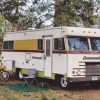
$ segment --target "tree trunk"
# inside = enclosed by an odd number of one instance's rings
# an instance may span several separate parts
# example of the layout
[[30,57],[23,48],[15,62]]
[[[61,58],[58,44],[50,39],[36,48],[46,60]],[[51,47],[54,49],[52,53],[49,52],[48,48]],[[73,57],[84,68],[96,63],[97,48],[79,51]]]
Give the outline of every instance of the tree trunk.
[[58,26],[58,17],[60,12],[59,5],[61,1],[62,0],[55,0],[55,10],[54,21],[54,25],[55,27]]
[[15,17],[16,19],[14,23],[13,24],[13,29],[14,31],[18,31],[19,29],[18,25],[19,15],[19,0],[16,0],[17,4],[16,2],[16,10]]
[[14,32],[18,31],[19,27],[18,29],[18,23],[13,23],[13,30]]

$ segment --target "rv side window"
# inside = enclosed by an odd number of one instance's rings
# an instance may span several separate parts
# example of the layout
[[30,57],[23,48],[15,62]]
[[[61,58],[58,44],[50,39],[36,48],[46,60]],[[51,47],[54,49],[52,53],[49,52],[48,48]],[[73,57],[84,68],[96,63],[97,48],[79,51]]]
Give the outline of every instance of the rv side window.
[[43,40],[42,39],[38,39],[38,50],[43,50]]
[[93,51],[100,51],[100,38],[90,38],[91,46]]
[[13,49],[13,41],[9,41],[9,48],[7,49]]
[[13,49],[13,41],[4,41],[3,48],[4,49]]
[[8,49],[8,41],[4,41],[3,45],[3,49]]
[[87,38],[75,37],[68,37],[69,50],[85,50],[83,51],[89,50],[89,46]]
[[59,39],[54,39],[54,50],[65,50],[64,39],[62,38],[57,38]]

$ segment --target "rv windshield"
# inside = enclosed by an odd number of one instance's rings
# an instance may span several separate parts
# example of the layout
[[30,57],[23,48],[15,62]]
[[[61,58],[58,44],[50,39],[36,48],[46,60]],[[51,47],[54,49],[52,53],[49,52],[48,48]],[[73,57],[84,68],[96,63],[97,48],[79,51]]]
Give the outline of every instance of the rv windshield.
[[90,38],[91,46],[93,51],[100,51],[100,38]]
[[75,37],[68,37],[69,50],[85,50],[83,51],[89,50],[88,42],[87,38]]

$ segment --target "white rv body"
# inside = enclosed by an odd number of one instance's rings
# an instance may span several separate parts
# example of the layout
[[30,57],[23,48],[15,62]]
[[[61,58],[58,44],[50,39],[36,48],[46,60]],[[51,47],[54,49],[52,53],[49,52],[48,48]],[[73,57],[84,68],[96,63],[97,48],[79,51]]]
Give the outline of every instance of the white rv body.
[[[97,38],[99,42],[100,36],[100,29],[83,28],[75,27],[67,27],[64,26],[60,27],[51,28],[43,29],[39,29],[22,31],[14,32],[9,32],[5,34],[4,39],[4,43],[5,41],[2,51],[2,63],[6,68],[6,70],[13,71],[17,72],[16,71],[17,67],[18,68],[21,70],[23,70],[23,73],[26,73],[28,69],[32,68],[36,68],[38,77],[42,77],[46,78],[55,79],[57,75],[59,76],[63,76],[64,78],[65,79],[70,82],[79,81],[91,81],[100,80],[100,54],[99,50],[92,50],[91,39],[89,38]],[[77,47],[70,49],[69,44],[70,40],[73,46],[74,37],[77,38],[77,37],[82,38],[80,37],[87,39],[88,50],[73,50]],[[6,43],[13,45],[10,48],[5,46]],[[38,50],[39,44],[43,46],[41,47],[40,45],[41,50]],[[59,44],[60,42],[58,41],[64,42],[64,44]],[[82,48],[84,48],[85,43],[84,43]],[[68,40],[69,37],[73,37],[72,38]],[[62,46],[64,45],[64,49],[61,48],[63,48]],[[59,45],[56,48],[55,46]],[[38,41],[42,41],[42,45],[41,42]],[[83,40],[82,40],[83,42],[85,41]],[[11,42],[8,41],[13,41]],[[78,46],[78,41],[77,44]],[[99,46],[98,49],[100,48]]]

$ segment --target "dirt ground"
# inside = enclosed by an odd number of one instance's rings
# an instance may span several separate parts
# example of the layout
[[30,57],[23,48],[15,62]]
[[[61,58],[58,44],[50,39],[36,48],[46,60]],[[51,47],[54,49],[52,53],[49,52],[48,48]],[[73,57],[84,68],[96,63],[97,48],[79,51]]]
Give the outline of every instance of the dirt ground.
[[93,88],[94,87],[91,87],[89,83],[76,83],[72,84],[70,88],[68,89],[62,90],[55,82],[50,80],[48,81],[44,79],[45,80],[38,79],[39,82],[44,81],[48,82],[50,87],[51,88],[55,88],[55,90],[50,90],[42,92],[28,92],[22,93],[8,89],[9,88],[4,87],[4,84],[12,84],[23,83],[23,81],[17,78],[13,77],[12,77],[6,82],[2,82],[1,80],[0,85],[0,100],[100,100],[100,84],[97,84],[97,86]]

